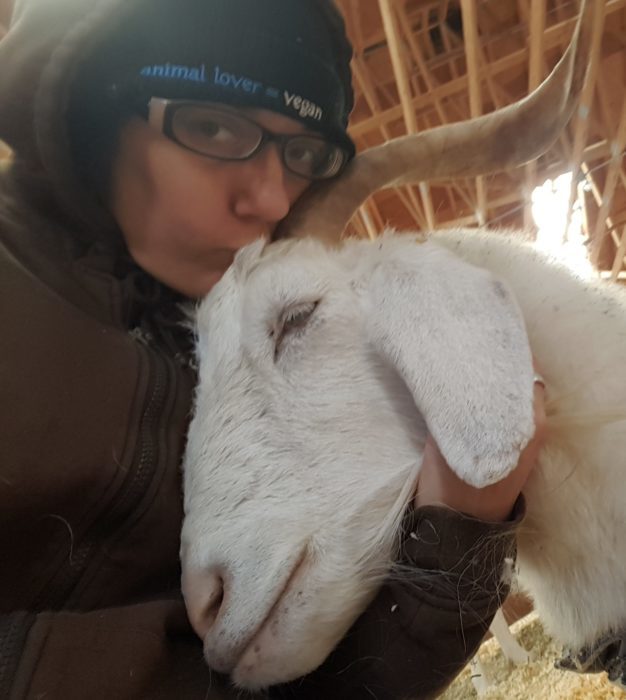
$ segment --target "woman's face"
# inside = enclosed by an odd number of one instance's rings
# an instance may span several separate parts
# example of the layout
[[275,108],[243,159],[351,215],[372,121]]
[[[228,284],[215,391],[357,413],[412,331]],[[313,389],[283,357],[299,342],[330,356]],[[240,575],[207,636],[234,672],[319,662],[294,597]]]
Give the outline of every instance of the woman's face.
[[[261,236],[269,234],[286,215],[292,205],[310,184],[308,180],[289,173],[282,164],[276,144],[269,144],[248,161],[218,161],[191,152],[170,140],[143,120],[136,118],[127,123],[121,130],[118,152],[113,162],[111,196],[111,209],[121,229],[132,257],[141,267],[163,283],[191,298],[199,298],[209,292],[231,263],[237,250]],[[264,110],[245,110],[246,114],[274,133],[293,134],[306,132],[301,124],[285,116]]]

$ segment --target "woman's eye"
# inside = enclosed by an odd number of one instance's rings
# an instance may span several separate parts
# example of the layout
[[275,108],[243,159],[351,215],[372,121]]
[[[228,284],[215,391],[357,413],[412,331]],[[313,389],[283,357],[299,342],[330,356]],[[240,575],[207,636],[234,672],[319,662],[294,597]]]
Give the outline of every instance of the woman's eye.
[[202,132],[206,135],[211,137],[216,135],[220,131],[220,127],[217,123],[209,121],[205,121],[198,125],[198,130]]
[[226,127],[224,125],[214,121],[207,121],[200,122],[196,127],[196,131],[204,138],[214,141],[224,142],[232,140],[234,138],[234,134]]
[[313,162],[315,158],[315,154],[313,149],[302,146],[292,147],[289,154],[291,160],[296,162],[303,163],[308,163]]

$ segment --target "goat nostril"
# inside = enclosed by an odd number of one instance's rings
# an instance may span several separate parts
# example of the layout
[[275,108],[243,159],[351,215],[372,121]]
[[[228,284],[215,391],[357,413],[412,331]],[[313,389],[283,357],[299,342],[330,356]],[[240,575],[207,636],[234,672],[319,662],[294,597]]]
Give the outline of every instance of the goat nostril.
[[215,622],[224,599],[224,589],[223,580],[218,574],[204,571],[184,571],[182,577],[182,588],[189,619],[194,629],[203,640]]

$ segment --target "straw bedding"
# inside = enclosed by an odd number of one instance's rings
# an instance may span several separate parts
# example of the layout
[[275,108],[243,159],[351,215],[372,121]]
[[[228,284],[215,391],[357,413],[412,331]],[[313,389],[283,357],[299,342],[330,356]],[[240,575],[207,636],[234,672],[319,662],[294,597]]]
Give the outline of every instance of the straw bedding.
[[[532,612],[513,625],[511,629],[521,645],[531,654],[531,661],[527,664],[516,667],[505,659],[496,641],[491,639],[483,643],[479,652],[479,657],[492,685],[480,697],[484,700],[626,700],[626,693],[610,683],[605,674],[583,675],[558,670],[554,668],[554,661],[561,655],[559,646],[545,634],[536,613]],[[471,670],[468,666],[441,698],[445,700],[470,700],[478,696],[471,682]]]

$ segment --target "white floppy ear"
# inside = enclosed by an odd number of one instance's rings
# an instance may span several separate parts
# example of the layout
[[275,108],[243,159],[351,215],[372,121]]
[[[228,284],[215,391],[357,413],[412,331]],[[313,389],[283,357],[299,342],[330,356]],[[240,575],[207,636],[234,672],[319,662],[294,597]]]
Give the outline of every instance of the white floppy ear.
[[469,264],[432,242],[410,246],[386,246],[383,241],[380,251],[381,259],[367,284],[366,323],[369,338],[376,351],[393,364],[407,385],[421,414],[451,469],[468,484],[481,488],[500,480],[516,466],[520,453],[534,433],[532,357],[521,312],[506,285],[487,271]]

